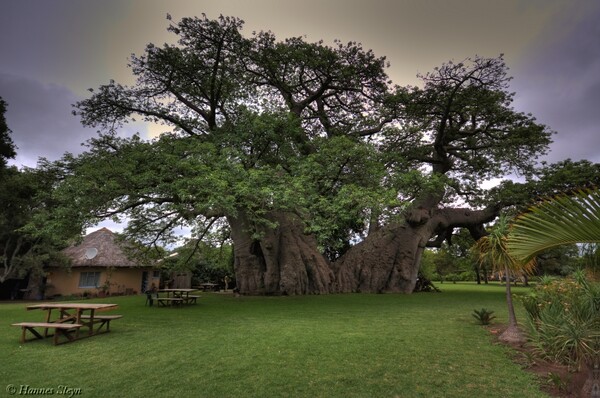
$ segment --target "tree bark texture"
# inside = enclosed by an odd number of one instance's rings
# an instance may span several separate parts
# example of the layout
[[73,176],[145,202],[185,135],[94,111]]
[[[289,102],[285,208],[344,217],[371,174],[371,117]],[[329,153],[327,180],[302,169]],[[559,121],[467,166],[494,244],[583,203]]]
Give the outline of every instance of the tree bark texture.
[[500,340],[507,343],[521,344],[525,342],[526,340],[523,333],[520,329],[517,321],[512,298],[511,283],[511,277],[512,273],[508,267],[505,267],[506,298],[508,309],[509,319],[509,323],[507,328],[499,337]]
[[477,235],[478,226],[494,218],[497,211],[492,208],[475,211],[468,209],[430,209],[419,207],[407,213],[405,222],[390,224],[381,228],[351,249],[335,264],[336,288],[338,292],[369,292],[376,293],[389,292],[412,293],[416,284],[422,254],[426,247],[431,246],[431,237],[442,236],[451,229],[457,227],[466,227],[472,229],[472,234]]
[[395,224],[381,228],[351,249],[335,263],[336,292],[368,292],[373,293],[390,292],[411,293],[415,286],[419,266],[418,261],[419,255],[428,239],[426,228],[414,229],[407,224]]
[[269,220],[277,223],[277,227],[271,228],[255,225],[249,221],[244,212],[240,212],[234,217],[228,217],[231,228],[231,234],[234,245],[234,265],[238,289],[241,294],[252,295],[289,295],[324,294],[332,292],[333,274],[325,257],[319,252],[316,240],[311,236],[304,233],[302,223],[297,216],[287,213],[273,213],[268,216]]

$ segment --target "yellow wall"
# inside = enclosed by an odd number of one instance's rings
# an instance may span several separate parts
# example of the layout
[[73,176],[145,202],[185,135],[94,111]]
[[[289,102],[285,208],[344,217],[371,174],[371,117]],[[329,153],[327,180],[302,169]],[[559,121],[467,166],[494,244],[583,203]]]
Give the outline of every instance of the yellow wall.
[[64,296],[69,295],[81,295],[85,292],[94,295],[100,293],[101,288],[83,287],[79,287],[80,277],[82,272],[101,272],[99,283],[101,287],[109,280],[109,294],[126,294],[124,293],[136,294],[143,293],[141,290],[143,271],[147,271],[148,275],[147,286],[148,290],[153,283],[158,289],[160,278],[153,278],[153,268],[111,268],[89,267],[74,267],[70,269],[56,268],[50,269],[47,275],[45,296],[49,297],[60,294]]

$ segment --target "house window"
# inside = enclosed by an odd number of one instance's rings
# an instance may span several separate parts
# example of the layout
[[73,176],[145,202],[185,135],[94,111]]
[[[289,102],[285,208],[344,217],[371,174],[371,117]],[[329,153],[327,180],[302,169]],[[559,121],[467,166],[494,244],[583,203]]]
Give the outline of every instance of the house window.
[[99,285],[100,276],[101,272],[81,272],[80,276],[79,287],[80,288],[97,288]]
[[160,271],[154,270],[153,273],[153,278],[160,278]]

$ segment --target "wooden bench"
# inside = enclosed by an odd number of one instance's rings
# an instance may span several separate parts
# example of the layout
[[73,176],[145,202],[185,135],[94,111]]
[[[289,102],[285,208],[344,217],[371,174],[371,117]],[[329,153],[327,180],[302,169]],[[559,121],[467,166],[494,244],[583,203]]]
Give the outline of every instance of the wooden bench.
[[[106,325],[105,332],[109,332],[110,330],[110,321],[112,320],[119,319],[123,317],[123,315],[95,315],[94,318],[94,323],[100,323],[100,326],[94,332],[94,334],[99,332],[102,327]],[[92,317],[89,315],[82,315],[81,318],[83,320],[88,320]],[[94,325],[90,325],[90,330],[93,326]]]
[[183,298],[187,305],[188,304],[192,303],[196,304],[197,303],[197,299],[201,297],[197,295],[190,295],[188,296],[184,296]]
[[[63,342],[67,342],[75,340],[75,339],[70,333],[78,330],[85,325],[72,323],[59,323],[37,322],[23,322],[12,324],[12,326],[18,326],[22,328],[22,332],[20,340],[20,343],[37,339],[43,339],[44,337],[34,329],[37,327],[47,329],[55,329],[53,340],[54,345],[62,344],[59,341],[59,336],[64,336],[67,340]],[[27,329],[36,337],[34,339],[26,340],[26,334]]]
[[179,305],[183,303],[184,299],[180,298],[171,298],[159,297],[157,300],[159,306],[162,305],[162,306],[173,305]]

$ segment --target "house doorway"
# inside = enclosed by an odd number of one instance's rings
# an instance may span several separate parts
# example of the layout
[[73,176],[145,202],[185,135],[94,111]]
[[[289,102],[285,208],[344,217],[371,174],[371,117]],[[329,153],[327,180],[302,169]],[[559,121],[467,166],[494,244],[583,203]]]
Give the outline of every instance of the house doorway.
[[142,275],[141,288],[141,292],[143,293],[147,291],[148,289],[148,271],[143,271]]

